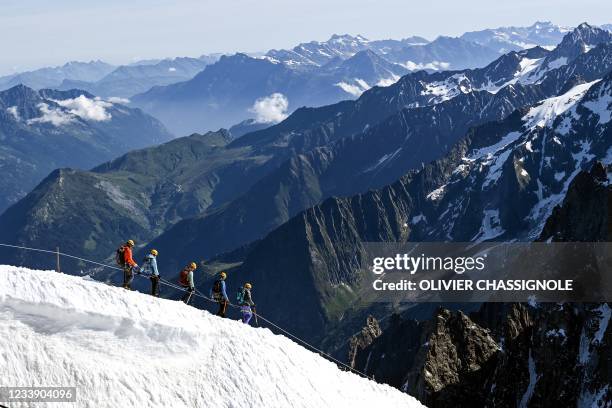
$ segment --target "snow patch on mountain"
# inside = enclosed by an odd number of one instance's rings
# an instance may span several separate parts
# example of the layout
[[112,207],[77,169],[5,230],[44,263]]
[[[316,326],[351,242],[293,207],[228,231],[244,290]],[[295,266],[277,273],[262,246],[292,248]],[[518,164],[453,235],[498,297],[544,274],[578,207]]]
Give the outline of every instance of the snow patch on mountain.
[[368,407],[382,405],[389,407],[422,407],[415,399],[387,385],[382,385],[338,369],[335,365],[282,336],[275,335],[266,329],[256,329],[228,319],[221,319],[177,301],[164,300],[110,286],[92,280],[46,271],[39,271],[0,265],[0,345],[3,355],[0,364],[4,385],[76,386],[78,407],[258,407],[267,406],[312,407],[335,406]]
[[492,145],[475,150],[469,155],[463,158],[463,160],[468,162],[478,160],[484,158],[488,161],[492,159],[494,155],[504,149],[509,145],[514,142],[521,137],[521,132],[510,132],[499,140],[498,142]]
[[493,210],[485,210],[483,213],[482,224],[478,232],[472,239],[472,241],[477,242],[481,242],[493,239],[504,234],[505,230],[502,228],[499,216],[499,212],[498,208]]
[[605,302],[598,307],[597,311],[599,315],[598,329],[593,338],[593,342],[597,344],[601,344],[609,323],[612,316],[612,309]]
[[542,77],[545,72],[537,72],[545,58],[529,58],[523,57],[519,62],[518,68],[511,79],[495,84],[489,78],[489,82],[478,87],[477,89],[487,91],[494,94],[506,86],[513,85],[518,83],[523,85],[532,84]]
[[462,72],[451,76],[443,81],[421,82],[425,89],[420,93],[423,95],[427,95],[432,96],[432,103],[439,103],[453,98],[462,93],[468,93],[472,91],[472,87],[470,81]]
[[434,190],[427,194],[426,198],[429,200],[433,201],[437,201],[441,199],[444,195],[447,185],[442,185]]
[[527,128],[544,127],[549,127],[556,118],[575,105],[584,95],[592,85],[600,81],[597,80],[592,82],[578,85],[572,88],[563,95],[546,99],[536,106],[530,109],[523,119]]
[[609,83],[606,86],[602,87],[594,100],[584,102],[583,106],[584,106],[595,114],[599,117],[599,124],[602,125],[607,124],[612,118],[612,87]]
[[[612,105],[607,101],[609,79],[575,86],[562,95],[546,99],[529,109],[520,123],[513,125],[513,130],[486,145],[476,144],[477,148],[467,151],[443,185],[445,195],[439,195],[440,227],[428,229],[428,234],[454,239],[465,231],[454,229],[456,218],[465,214],[465,200],[475,202],[482,201],[480,224],[470,226],[474,230],[461,239],[488,240],[498,237],[516,227],[513,221],[499,216],[497,197],[509,185],[514,185],[525,197],[521,204],[522,220],[528,227],[522,226],[521,238],[534,239],[541,233],[543,225],[555,206],[562,202],[572,181],[581,170],[588,169],[596,158],[607,163],[612,161],[612,151],[607,147],[602,150],[609,124],[608,117]],[[599,112],[594,121],[588,116],[595,111]],[[603,117],[603,125],[593,128]],[[425,196],[431,200],[433,191]],[[465,197],[466,190],[469,197]]]
[[[547,64],[549,69],[554,69],[558,68],[567,64],[567,57],[560,57],[552,61],[548,62],[548,64]],[[588,52],[588,50],[585,50],[585,52]]]
[[529,402],[534,393],[536,384],[539,379],[536,369],[535,362],[532,356],[532,351],[530,348],[529,353],[528,363],[529,377],[529,382],[524,394],[521,399],[519,404],[519,408],[526,408],[529,406]]

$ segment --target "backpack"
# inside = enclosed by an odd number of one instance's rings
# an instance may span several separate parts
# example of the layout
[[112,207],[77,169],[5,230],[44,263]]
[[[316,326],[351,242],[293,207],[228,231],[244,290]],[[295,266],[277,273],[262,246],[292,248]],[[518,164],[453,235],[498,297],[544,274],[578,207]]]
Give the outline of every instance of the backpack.
[[238,304],[242,304],[244,302],[245,292],[245,291],[242,287],[241,289],[238,293],[237,291],[237,300]]
[[151,258],[148,256],[147,256],[143,259],[142,263],[142,267],[141,269],[147,272],[152,272],[151,262]]
[[215,281],[213,285],[213,293],[218,294],[220,294],[222,291],[222,287],[221,283],[222,281],[223,280],[219,279]]
[[122,267],[125,267],[125,258],[124,256],[125,246],[123,245],[116,250],[116,257],[115,259],[117,264]]
[[189,281],[188,277],[190,272],[188,269],[183,269],[180,273],[179,279],[179,283],[183,286],[189,286]]

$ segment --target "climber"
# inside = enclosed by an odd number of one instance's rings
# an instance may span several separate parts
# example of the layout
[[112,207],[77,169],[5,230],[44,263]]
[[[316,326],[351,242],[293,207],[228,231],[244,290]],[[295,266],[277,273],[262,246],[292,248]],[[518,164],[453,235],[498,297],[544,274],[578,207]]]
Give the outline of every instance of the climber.
[[157,265],[157,260],[158,252],[156,249],[152,249],[148,255],[144,258],[142,270],[150,279],[152,284],[151,295],[159,298],[159,281],[160,277]]
[[116,260],[117,264],[121,266],[124,273],[124,277],[123,288],[131,290],[131,285],[134,276],[134,272],[139,273],[140,271],[139,267],[133,259],[132,254],[132,249],[135,245],[134,241],[130,239],[124,244],[119,247],[116,252]]
[[238,293],[237,296],[238,303],[240,306],[240,310],[242,314],[242,319],[243,323],[248,324],[253,316],[256,312],[255,304],[252,299],[251,288],[252,290],[252,285],[249,283],[245,283],[245,284]]
[[226,292],[226,285],[225,280],[227,276],[226,272],[221,272],[218,279],[214,283],[210,293],[210,295],[215,301],[219,303],[219,309],[216,316],[226,317],[226,310],[229,303],[229,299]]
[[184,287],[186,291],[181,300],[188,305],[195,290],[194,279],[193,273],[197,268],[197,264],[194,262],[192,262],[184,268],[180,273],[179,280],[180,285]]

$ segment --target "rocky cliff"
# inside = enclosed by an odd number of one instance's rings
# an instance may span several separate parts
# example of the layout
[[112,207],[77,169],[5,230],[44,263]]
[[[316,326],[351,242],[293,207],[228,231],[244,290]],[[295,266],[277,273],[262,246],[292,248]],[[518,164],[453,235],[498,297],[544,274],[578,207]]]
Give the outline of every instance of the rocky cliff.
[[[509,304],[493,303],[483,304],[479,310],[469,315],[444,309],[438,310],[432,319],[419,322],[396,315],[390,320],[389,324],[373,336],[358,335],[351,340],[349,360],[352,366],[381,381],[397,387],[415,396],[429,407],[570,407],[606,407],[612,405],[612,391],[609,386],[612,373],[610,369],[612,332],[609,325],[612,312],[611,304],[539,304],[534,302],[529,304]],[[552,238],[556,241],[608,241],[611,229],[608,216],[612,189],[608,182],[606,168],[597,162],[590,171],[580,172],[571,183],[563,203],[556,207],[546,223],[540,239]],[[372,327],[379,327],[375,320],[370,319],[363,333],[369,333]]]

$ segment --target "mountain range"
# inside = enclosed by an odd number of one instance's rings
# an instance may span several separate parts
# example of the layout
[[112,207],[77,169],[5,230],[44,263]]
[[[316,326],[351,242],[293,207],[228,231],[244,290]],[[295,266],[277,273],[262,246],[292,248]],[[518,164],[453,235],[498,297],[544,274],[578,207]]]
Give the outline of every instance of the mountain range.
[[[65,170],[54,173],[21,202],[0,218],[0,223],[10,223],[11,228],[2,228],[4,242],[19,241],[33,245],[44,235],[71,236],[62,244],[77,252],[111,254],[117,241],[130,234],[140,242],[146,242],[169,230],[155,242],[170,252],[161,261],[167,267],[175,269],[186,256],[206,258],[261,238],[296,214],[332,195],[350,195],[381,187],[441,156],[472,126],[491,120],[499,120],[513,111],[562,92],[570,85],[601,78],[611,67],[609,44],[594,45],[587,52],[571,60],[568,52],[574,49],[570,42],[551,52],[540,48],[505,55],[483,69],[436,73],[419,72],[407,75],[391,86],[367,91],[357,101],[345,101],[328,107],[299,109],[280,124],[232,140],[226,132],[189,136],[155,148],[129,154],[87,173]],[[61,224],[62,214],[72,214],[79,229],[54,223],[37,223],[36,230],[28,226],[40,206],[46,207],[56,195],[48,193],[67,189],[79,191],[53,203],[49,217]],[[545,64],[549,56],[566,55],[568,63],[555,69]],[[81,196],[103,201],[105,205],[79,210]],[[537,76],[528,76],[524,66],[543,67]],[[585,25],[575,31],[591,31],[592,27]],[[434,139],[427,138],[433,130],[437,133]]]
[[[370,50],[363,50],[345,60],[335,59],[320,67],[301,69],[267,58],[254,58],[244,54],[223,57],[215,64],[208,66],[191,80],[162,87],[155,87],[145,93],[133,96],[132,101],[137,106],[159,118],[178,134],[188,134],[192,132],[227,127],[249,117],[256,118],[260,122],[272,124],[281,120],[297,106],[319,106],[358,96],[373,85],[394,83],[401,75],[410,72],[405,67],[389,62]],[[275,100],[274,95],[280,96]]]
[[0,167],[4,176],[0,182],[0,212],[23,197],[53,170],[59,167],[70,167],[88,169],[132,150],[168,141],[173,137],[160,122],[138,109],[128,107],[115,99],[101,99],[81,90],[59,91],[45,89],[36,91],[21,84],[0,93]]
[[553,47],[557,45],[568,32],[573,30],[569,27],[558,26],[548,21],[537,21],[533,25],[526,27],[520,27],[512,26],[468,32],[464,33],[460,38],[493,49],[502,54],[511,51],[516,51],[537,46],[548,47]]
[[[328,41],[310,41],[286,50],[271,50],[265,53],[227,56],[216,64],[219,55],[144,61],[116,67],[98,61],[87,63],[70,63],[62,67],[47,68],[0,78],[0,89],[22,83],[35,89],[48,88],[67,90],[75,88],[85,90],[97,96],[133,99],[133,103],[159,119],[175,134],[183,135],[226,127],[251,119],[263,127],[276,123],[301,106],[321,106],[349,98],[356,98],[373,86],[388,86],[408,72],[419,70],[436,71],[483,67],[503,53],[539,46],[552,49],[570,29],[547,22],[538,22],[528,27],[503,27],[466,33],[456,38],[442,36],[430,41],[421,37],[411,37],[399,40],[370,40],[360,35],[333,35]],[[204,68],[213,65],[207,73]]]
[[218,63],[210,66],[187,82],[154,88],[143,94],[134,96],[133,102],[160,119],[178,134],[229,126],[246,117],[253,116],[256,101],[276,93],[282,94],[287,100],[286,114],[301,106],[319,106],[337,102],[343,99],[359,97],[363,92],[374,86],[388,86],[410,71],[425,69],[430,70],[471,68],[485,65],[497,57],[497,53],[485,47],[456,38],[442,37],[430,42],[415,38],[398,41],[370,41],[361,36],[345,36],[334,36],[326,42],[314,42],[298,45],[292,50],[273,50],[261,57],[251,57],[244,54],[222,57]]
[[0,90],[5,90],[18,85],[23,85],[35,89],[52,88],[59,87],[64,80],[85,81],[95,81],[99,80],[110,73],[116,68],[112,65],[99,60],[97,61],[83,62],[73,61],[57,67],[47,67],[31,71],[23,72],[0,77]]
[[[523,69],[524,61],[537,61],[532,64],[545,66],[550,54],[555,58],[565,53],[562,48],[549,52],[540,48],[507,54],[483,69],[457,72],[427,74],[423,72],[407,75],[390,87],[368,92],[352,104],[342,103],[314,110],[299,110],[284,122],[265,130],[245,135],[231,146],[286,145],[302,148],[304,141],[325,137],[325,145],[309,145],[304,153],[295,155],[257,182],[241,197],[224,206],[207,211],[195,218],[180,221],[151,244],[160,248],[170,247],[174,258],[179,259],[201,256],[208,257],[231,250],[260,238],[301,211],[331,196],[346,196],[382,187],[396,180],[408,172],[442,156],[473,126],[504,118],[515,110],[535,103],[549,96],[556,95],[577,80],[596,80],[612,69],[611,49],[608,43],[580,56],[568,64],[528,78]],[[178,248],[173,244],[180,236],[182,245]],[[428,91],[435,87],[438,91],[434,96]],[[179,266],[166,259],[172,269]],[[309,127],[300,130],[301,123],[307,123]],[[495,94],[482,89],[495,89]]]
[[146,62],[120,66],[101,78],[89,81],[72,78],[67,78],[56,88],[66,90],[77,88],[86,90],[95,95],[105,97],[118,97],[129,98],[134,95],[144,92],[155,86],[166,85],[190,79],[208,65],[216,62],[218,56],[210,56],[204,55],[198,58],[181,57],[165,59],[151,63]]

